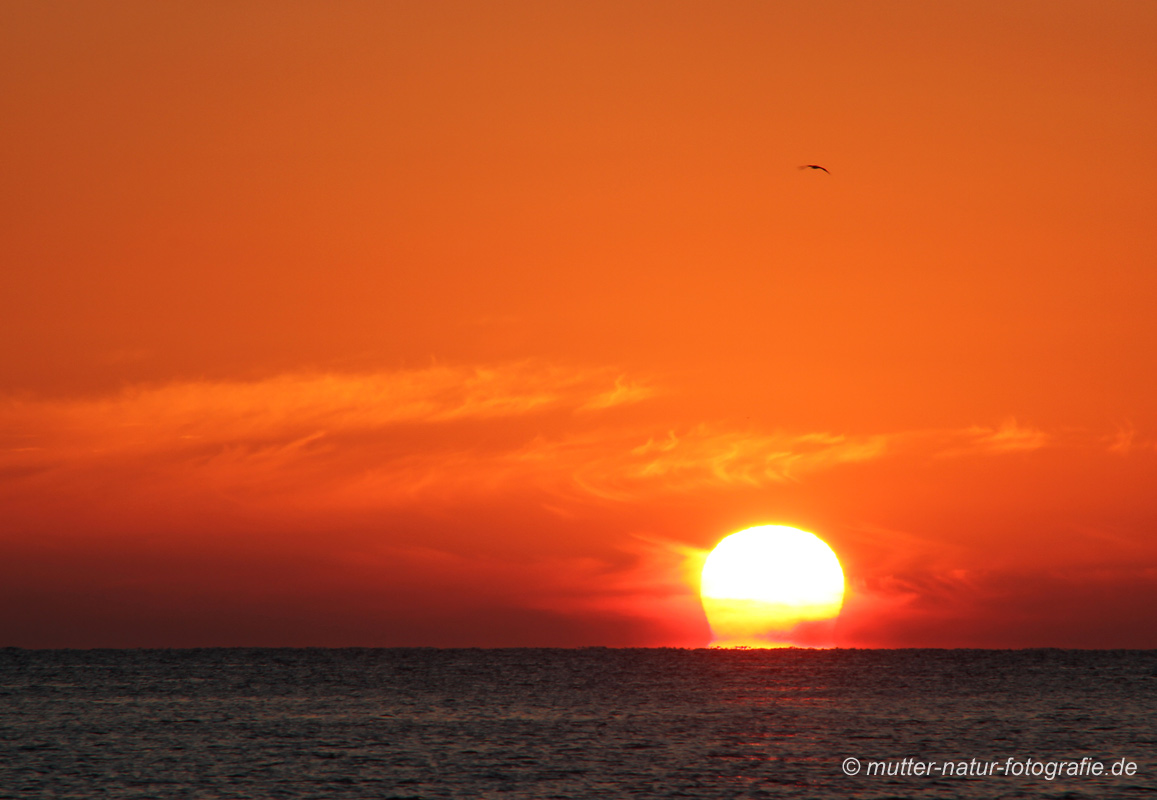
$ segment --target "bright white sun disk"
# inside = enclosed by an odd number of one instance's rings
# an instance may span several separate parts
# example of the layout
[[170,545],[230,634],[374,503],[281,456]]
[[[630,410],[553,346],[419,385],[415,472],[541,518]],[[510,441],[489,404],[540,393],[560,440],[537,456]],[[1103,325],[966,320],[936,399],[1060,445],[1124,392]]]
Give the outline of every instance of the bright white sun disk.
[[750,528],[724,538],[707,557],[701,576],[701,599],[718,644],[751,644],[765,646],[783,643],[799,623],[832,619],[838,615],[843,601],[845,586],[843,571],[835,554],[827,544],[813,534],[792,527],[767,525]]

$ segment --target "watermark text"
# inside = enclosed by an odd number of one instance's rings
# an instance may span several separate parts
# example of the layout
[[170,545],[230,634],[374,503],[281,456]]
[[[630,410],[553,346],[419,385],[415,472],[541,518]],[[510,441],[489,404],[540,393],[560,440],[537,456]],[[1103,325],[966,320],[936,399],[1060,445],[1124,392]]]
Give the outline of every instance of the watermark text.
[[962,777],[976,778],[999,777],[1023,777],[1038,778],[1051,781],[1062,778],[1128,777],[1138,773],[1138,764],[1131,759],[1121,758],[1104,760],[1090,757],[1068,760],[1063,759],[1047,760],[1030,757],[1013,757],[984,760],[975,758],[943,760],[936,761],[909,757],[898,759],[871,760],[848,757],[842,761],[842,771],[848,776],[887,777]]

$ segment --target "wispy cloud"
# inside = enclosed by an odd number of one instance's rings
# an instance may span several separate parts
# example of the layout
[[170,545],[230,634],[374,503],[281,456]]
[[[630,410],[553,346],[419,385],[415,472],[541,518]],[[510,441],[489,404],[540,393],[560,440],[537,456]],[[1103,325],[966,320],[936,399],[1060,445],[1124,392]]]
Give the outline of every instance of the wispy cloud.
[[171,449],[192,444],[278,443],[282,446],[320,435],[380,430],[394,426],[522,417],[549,410],[573,410],[634,402],[646,396],[646,390],[604,370],[568,369],[528,362],[489,367],[443,367],[379,373],[283,375],[255,382],[184,382],[152,387],[133,387],[110,397],[65,401],[8,400],[0,404],[0,457],[12,458],[15,452],[74,458],[87,455]]
[[[653,631],[680,620],[661,641],[695,643],[706,635],[693,584],[705,552],[672,541],[631,537],[639,518],[660,520],[676,499],[720,509],[729,491],[762,498],[846,488],[848,482],[823,483],[822,476],[857,470],[854,487],[894,487],[917,469],[974,471],[968,460],[1005,460],[1018,470],[1025,454],[1084,448],[1106,459],[1116,440],[1122,453],[1138,449],[1134,432],[1115,440],[1087,432],[1047,432],[1009,420],[990,427],[857,433],[770,431],[682,418],[673,403],[622,413],[658,393],[650,383],[609,370],[522,363],[359,374],[289,375],[251,382],[184,382],[82,400],[0,400],[0,543],[10,564],[23,547],[71,554],[78,574],[87,574],[82,549],[51,543],[63,534],[70,542],[149,541],[149,547],[125,544],[125,552],[148,552],[155,542],[174,543],[173,574],[182,574],[187,554],[221,553],[232,537],[263,553],[289,552],[303,576],[318,572],[336,588],[353,580],[369,598],[402,587],[438,596],[454,596],[458,608],[483,595],[494,608],[532,609],[553,627],[577,614],[605,620],[644,619]],[[987,549],[981,558],[944,531],[913,533],[853,525],[843,531],[850,551],[876,566],[859,574],[847,612],[848,642],[872,641],[869,629],[880,616],[901,621],[888,643],[926,642],[953,614],[954,597],[993,598],[984,570],[1008,571]],[[214,565],[189,569],[193,582],[217,582]],[[691,531],[660,522],[643,531],[678,537]],[[1084,548],[1123,552],[1107,532]],[[279,576],[262,585],[271,591],[285,582]],[[564,538],[578,549],[551,549]]]
[[130,389],[109,397],[63,401],[9,400],[0,404],[0,464],[17,494],[21,476],[49,492],[86,473],[85,486],[126,479],[187,493],[206,489],[288,504],[355,508],[540,491],[544,502],[561,509],[569,498],[619,502],[697,490],[748,489],[802,481],[817,473],[898,457],[994,457],[1037,450],[1058,444],[1059,438],[1009,420],[998,426],[853,435],[834,432],[770,432],[697,422],[674,427],[606,414],[609,409],[644,401],[657,392],[651,384],[605,369],[569,368],[532,361],[480,367],[450,366],[365,374],[286,375],[250,382],[190,382]]
[[1130,422],[1119,426],[1115,432],[1102,440],[1106,445],[1108,452],[1123,456],[1140,453],[1149,453],[1157,451],[1157,443],[1153,439],[1142,436]]
[[997,429],[974,426],[963,432],[964,441],[961,446],[947,451],[943,455],[955,455],[979,452],[994,453],[1024,452],[1038,450],[1050,444],[1050,437],[1045,433],[1037,429],[1020,425],[1012,418],[1008,418]]
[[656,394],[656,390],[652,386],[620,376],[615,381],[614,388],[593,397],[581,406],[579,410],[600,410],[635,403],[649,398]]
[[576,485],[595,495],[613,499],[626,499],[640,493],[681,492],[699,488],[754,487],[797,480],[811,472],[844,464],[881,457],[886,446],[884,437],[849,437],[827,434],[788,435],[739,431],[699,424],[684,432],[669,431],[660,437],[633,430],[612,448],[594,439],[533,443],[520,457],[532,460],[570,461],[574,467],[568,472]]

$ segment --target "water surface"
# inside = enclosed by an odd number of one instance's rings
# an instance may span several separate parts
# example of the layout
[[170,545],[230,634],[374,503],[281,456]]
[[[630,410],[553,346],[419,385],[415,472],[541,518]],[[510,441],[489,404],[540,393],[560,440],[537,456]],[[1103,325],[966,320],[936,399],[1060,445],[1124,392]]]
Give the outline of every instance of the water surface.
[[[31,798],[620,798],[1157,797],[1157,651],[776,650],[746,651],[593,648],[576,650],[254,649],[42,651],[0,650],[0,797]],[[1097,761],[1107,770],[1122,758],[1136,765],[1135,775],[1017,776],[995,773],[982,777],[897,774],[905,757],[940,766],[946,761]],[[845,775],[844,760],[859,758],[860,773]]]

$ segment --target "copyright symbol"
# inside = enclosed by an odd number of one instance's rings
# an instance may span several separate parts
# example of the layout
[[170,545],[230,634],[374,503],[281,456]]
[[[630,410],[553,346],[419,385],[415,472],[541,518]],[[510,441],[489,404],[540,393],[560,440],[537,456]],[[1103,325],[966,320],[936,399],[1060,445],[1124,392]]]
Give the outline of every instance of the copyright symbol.
[[844,773],[850,776],[856,775],[860,772],[861,766],[860,761],[854,757],[847,757],[842,763],[842,768]]

